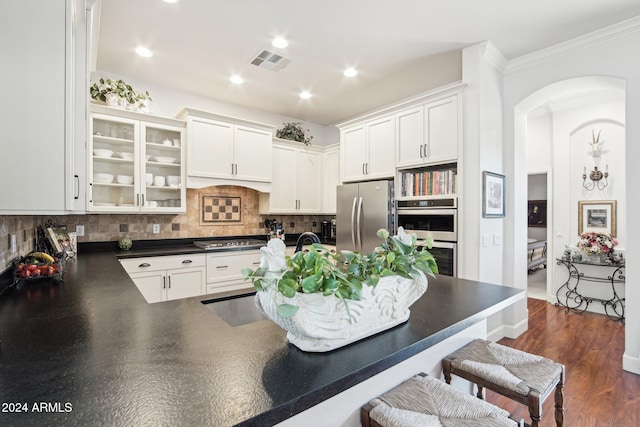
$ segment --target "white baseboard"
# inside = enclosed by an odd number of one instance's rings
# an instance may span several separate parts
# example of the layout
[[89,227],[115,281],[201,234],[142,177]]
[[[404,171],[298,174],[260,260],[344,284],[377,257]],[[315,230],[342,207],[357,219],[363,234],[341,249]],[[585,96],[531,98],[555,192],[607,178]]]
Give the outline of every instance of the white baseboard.
[[496,342],[503,338],[508,338],[515,339],[520,335],[528,330],[528,309],[527,311],[527,316],[520,322],[515,325],[506,325],[504,324],[488,332],[487,339],[493,342]]
[[623,369],[626,371],[636,374],[640,375],[640,357],[635,357],[631,356],[626,353],[624,354],[623,355]]

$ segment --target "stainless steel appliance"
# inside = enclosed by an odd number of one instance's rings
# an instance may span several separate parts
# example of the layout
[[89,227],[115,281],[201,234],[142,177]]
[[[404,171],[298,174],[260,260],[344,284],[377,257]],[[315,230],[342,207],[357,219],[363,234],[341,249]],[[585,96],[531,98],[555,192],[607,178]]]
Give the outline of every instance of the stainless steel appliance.
[[415,233],[419,239],[431,237],[435,240],[453,242],[457,242],[457,199],[453,198],[445,198],[441,199],[403,200],[397,202],[397,225],[402,227],[408,232]]
[[331,224],[329,221],[325,220],[321,222],[321,237],[322,241],[326,241],[331,238]]
[[439,274],[450,276],[457,276],[457,244],[453,242],[434,241],[431,249],[427,249],[434,257],[438,266]]
[[438,266],[439,274],[457,276],[457,198],[436,198],[434,199],[402,200],[397,202],[397,223],[398,227],[402,226],[408,233],[415,233],[419,240],[429,238],[433,238],[433,246],[429,251],[435,258]]
[[380,228],[385,228],[394,233],[394,214],[393,183],[392,179],[340,185],[337,190],[336,241],[336,248],[338,253],[342,250],[350,250],[362,253],[368,253],[374,250],[376,246],[380,246],[381,240],[375,235]]
[[219,239],[221,240],[201,241],[195,241],[194,245],[202,248],[208,251],[221,250],[239,250],[258,249],[261,247],[266,245],[265,241],[254,239]]

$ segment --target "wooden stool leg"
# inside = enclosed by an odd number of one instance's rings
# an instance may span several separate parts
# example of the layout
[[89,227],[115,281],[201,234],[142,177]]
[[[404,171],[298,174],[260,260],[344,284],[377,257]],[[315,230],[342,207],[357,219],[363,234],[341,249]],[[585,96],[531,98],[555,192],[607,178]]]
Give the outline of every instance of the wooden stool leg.
[[531,390],[528,396],[528,403],[531,420],[531,427],[539,427],[539,423],[541,419],[542,415],[542,407],[539,394],[537,391]]
[[477,384],[476,383],[477,387],[477,397],[480,399],[484,400],[483,387],[481,385]]
[[563,365],[563,368],[560,374],[560,378],[555,391],[555,418],[557,427],[563,427],[564,416],[563,399],[564,401],[563,390],[565,370]]
[[451,384],[451,364],[450,360],[444,359],[442,361],[442,368],[444,377],[447,384]]

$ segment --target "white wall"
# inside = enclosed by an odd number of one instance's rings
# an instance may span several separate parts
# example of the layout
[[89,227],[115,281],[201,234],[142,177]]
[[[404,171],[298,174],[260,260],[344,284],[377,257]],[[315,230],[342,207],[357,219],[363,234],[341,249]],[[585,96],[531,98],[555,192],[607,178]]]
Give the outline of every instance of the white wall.
[[[589,84],[587,76],[608,76],[623,80],[626,88],[625,134],[626,152],[626,182],[640,182],[640,169],[636,165],[640,156],[640,122],[634,119],[640,115],[640,57],[637,53],[640,46],[640,18],[628,21],[615,28],[608,28],[599,32],[602,37],[586,36],[576,41],[577,48],[566,50],[566,44],[547,55],[536,54],[510,63],[504,78],[504,141],[505,171],[517,185],[507,188],[507,208],[515,214],[506,219],[505,226],[510,229],[513,237],[505,241],[505,251],[518,255],[519,248],[524,247],[526,240],[526,227],[521,227],[519,221],[526,216],[526,192],[517,190],[526,186],[526,113],[539,106],[552,95],[550,85],[563,81],[568,89],[571,84],[584,85]],[[640,374],[640,289],[636,286],[626,286],[626,305],[625,352],[622,364],[626,370]],[[526,265],[516,260],[513,265],[505,264],[505,277],[516,282],[526,279]],[[634,217],[640,215],[640,200],[630,186],[626,190],[627,216]],[[625,243],[627,259],[636,260],[640,257],[640,240],[630,239]],[[629,263],[626,273],[627,284],[639,283],[640,269],[636,261]],[[640,236],[640,221],[627,223],[627,236]]]
[[121,79],[138,91],[148,90],[153,100],[153,114],[168,117],[175,117],[184,106],[259,122],[272,125],[279,129],[283,122],[302,122],[305,129],[309,129],[314,138],[311,143],[318,146],[324,146],[339,143],[339,130],[334,126],[324,126],[294,118],[245,107],[192,93],[171,88],[131,77],[118,75],[107,71],[99,70],[91,74],[91,85],[101,78]]

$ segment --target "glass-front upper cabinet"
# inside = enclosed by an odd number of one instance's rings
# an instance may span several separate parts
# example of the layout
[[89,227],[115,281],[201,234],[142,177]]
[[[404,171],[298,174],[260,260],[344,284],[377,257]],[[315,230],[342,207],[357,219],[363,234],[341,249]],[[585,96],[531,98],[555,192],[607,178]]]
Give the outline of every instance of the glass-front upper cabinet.
[[129,213],[144,212],[167,213],[180,213],[186,211],[186,201],[184,155],[184,122],[178,120],[155,117],[144,114],[95,105],[91,105],[91,129],[89,203],[88,209],[93,212],[118,212]]

